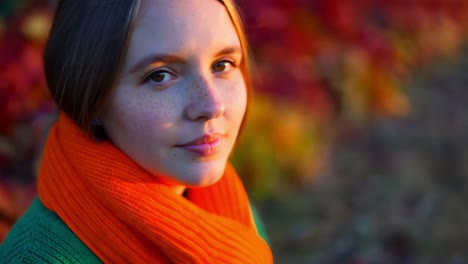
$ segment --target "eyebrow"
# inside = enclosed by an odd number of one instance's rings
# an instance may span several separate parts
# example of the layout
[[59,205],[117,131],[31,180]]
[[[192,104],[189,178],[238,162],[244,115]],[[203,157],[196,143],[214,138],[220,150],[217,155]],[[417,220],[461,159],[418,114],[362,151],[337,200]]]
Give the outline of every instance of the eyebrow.
[[180,57],[174,55],[164,54],[151,54],[149,55],[142,58],[144,59],[139,60],[130,70],[131,73],[134,73],[143,69],[148,65],[152,63],[158,62],[169,63],[181,63],[185,61]]
[[[184,59],[178,56],[169,54],[164,54],[154,53],[144,57],[140,60],[130,69],[130,73],[134,73],[139,71],[143,69],[148,65],[158,62],[167,63],[167,64],[172,63],[184,63],[185,61]],[[214,57],[218,57],[224,55],[237,53],[241,53],[241,47],[237,45],[229,46],[224,48],[216,53]]]
[[215,58],[216,57],[223,55],[231,54],[236,53],[243,53],[240,51],[242,51],[240,46],[235,45],[233,46],[229,46],[225,48],[224,48],[215,54]]

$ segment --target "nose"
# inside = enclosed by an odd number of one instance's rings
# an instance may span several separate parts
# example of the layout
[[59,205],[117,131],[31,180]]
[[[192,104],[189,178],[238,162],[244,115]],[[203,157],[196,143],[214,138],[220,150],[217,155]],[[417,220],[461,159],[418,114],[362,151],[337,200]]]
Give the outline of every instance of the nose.
[[203,76],[199,76],[189,88],[190,95],[186,110],[186,115],[188,119],[196,121],[205,121],[217,118],[223,115],[225,111],[225,103],[222,97],[221,93],[213,83]]

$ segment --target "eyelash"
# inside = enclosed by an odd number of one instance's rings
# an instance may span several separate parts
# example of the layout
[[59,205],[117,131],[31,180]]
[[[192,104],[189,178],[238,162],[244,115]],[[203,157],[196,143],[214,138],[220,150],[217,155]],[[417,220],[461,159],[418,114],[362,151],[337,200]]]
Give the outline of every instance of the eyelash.
[[[216,62],[210,67],[212,68],[212,72],[216,74],[226,74],[233,70],[233,68],[237,68],[238,66],[235,61],[227,60],[223,60],[221,61]],[[145,83],[147,83],[151,82],[157,84],[161,84],[167,81],[168,80],[164,81],[164,79],[160,81],[155,81],[151,79],[154,75],[159,74],[166,74],[171,76],[169,77],[176,77],[174,74],[166,70],[155,70],[146,75],[143,79]],[[226,71],[215,71],[214,68],[217,65],[221,65],[219,64],[224,64],[224,65],[228,64],[230,68]]]
[[216,73],[227,73],[231,71],[233,67],[234,68],[237,68],[237,64],[233,61],[229,60],[221,60],[223,61],[219,61],[213,64],[212,69],[217,65],[222,64],[227,65],[225,64],[229,64],[230,67],[232,67],[227,70],[229,71],[223,71],[219,72],[213,71]]
[[159,84],[163,83],[163,81],[160,81],[158,82],[151,79],[154,75],[159,74],[167,74],[171,76],[171,77],[175,77],[175,75],[168,71],[164,70],[156,70],[152,72],[151,72],[145,77],[144,78],[144,82],[146,83],[150,82],[154,83]]

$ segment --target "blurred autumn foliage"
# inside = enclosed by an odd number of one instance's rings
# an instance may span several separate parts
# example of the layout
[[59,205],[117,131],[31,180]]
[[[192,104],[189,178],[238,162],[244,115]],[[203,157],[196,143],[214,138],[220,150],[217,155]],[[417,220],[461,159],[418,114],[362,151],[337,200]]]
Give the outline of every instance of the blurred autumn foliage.
[[260,199],[273,195],[293,180],[299,187],[313,182],[313,178],[327,168],[329,148],[334,133],[339,133],[337,126],[343,126],[342,130],[350,130],[384,118],[407,117],[411,109],[405,85],[412,73],[441,58],[455,60],[468,36],[468,2],[439,0],[425,1],[410,1],[358,0],[354,1],[324,0],[305,1],[297,0],[242,0],[239,4],[244,14],[255,60],[254,77],[256,96],[249,118],[244,137],[233,161],[238,164],[255,196]]
[[34,168],[43,139],[45,127],[53,109],[52,105],[48,98],[44,77],[42,63],[42,49],[46,39],[51,22],[52,6],[44,1],[31,3],[23,1],[2,1],[0,5],[0,241],[2,241],[9,228],[29,205],[35,195],[34,176]]
[[[267,228],[275,225],[269,223],[268,204],[276,197],[289,197],[299,190],[318,193],[313,206],[301,196],[288,205],[290,210],[305,211],[308,207],[321,208],[327,205],[339,207],[330,197],[313,188],[318,181],[324,181],[323,177],[336,169],[336,150],[343,141],[356,137],[356,133],[368,136],[373,124],[389,119],[408,118],[414,110],[410,98],[414,74],[441,60],[457,61],[468,37],[468,2],[463,0],[354,0],[237,0],[244,17],[254,59],[253,73],[255,94],[246,125],[232,159],[244,179],[247,188],[266,216]],[[25,210],[34,195],[34,174],[42,142],[55,110],[47,95],[42,66],[42,48],[46,39],[56,1],[36,0],[10,1],[0,3],[0,221],[0,241],[16,218]],[[314,242],[309,241],[302,229],[296,230],[292,220],[284,220],[292,233],[299,232],[294,238],[319,247],[320,235],[314,235]],[[406,234],[397,232],[383,239],[392,247],[404,246]],[[362,172],[359,157],[363,153],[355,146],[350,169]],[[332,236],[328,229],[343,222],[331,222],[321,233]],[[372,166],[386,165],[379,158],[374,157]],[[347,187],[357,183],[364,183],[360,178],[347,181]],[[282,240],[273,234],[273,241],[279,249]],[[344,216],[341,207],[329,214]],[[307,226],[313,220],[303,219]],[[339,261],[335,263],[368,263]],[[352,200],[352,192],[345,199]]]
[[257,77],[264,82],[256,87],[269,95],[281,96],[305,104],[315,112],[328,113],[331,108],[353,119],[365,119],[370,116],[379,115],[405,115],[409,109],[401,84],[415,68],[428,63],[441,56],[455,57],[467,34],[468,9],[466,1],[400,1],[366,0],[349,1],[329,0],[302,1],[298,0],[279,1],[258,0],[256,1],[241,1],[241,5],[246,14],[248,29],[257,63]]
[[16,16],[3,18],[0,22],[0,65],[1,69],[0,76],[0,132],[4,135],[9,136],[14,133],[14,125],[18,122],[24,120],[28,120],[38,112],[45,105],[49,104],[45,84],[42,61],[42,49],[46,39],[51,21],[51,10],[45,6],[39,6]]

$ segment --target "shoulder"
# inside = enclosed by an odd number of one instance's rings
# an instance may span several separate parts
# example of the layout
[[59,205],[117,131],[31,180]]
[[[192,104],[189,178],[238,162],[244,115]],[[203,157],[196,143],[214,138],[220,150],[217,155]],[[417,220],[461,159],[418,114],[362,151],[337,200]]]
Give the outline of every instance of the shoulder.
[[15,225],[12,229],[3,243],[0,247],[0,259],[2,259],[2,263],[96,263],[101,263],[97,257],[81,242],[58,216],[53,212],[44,207],[38,198],[36,198],[29,209]]

